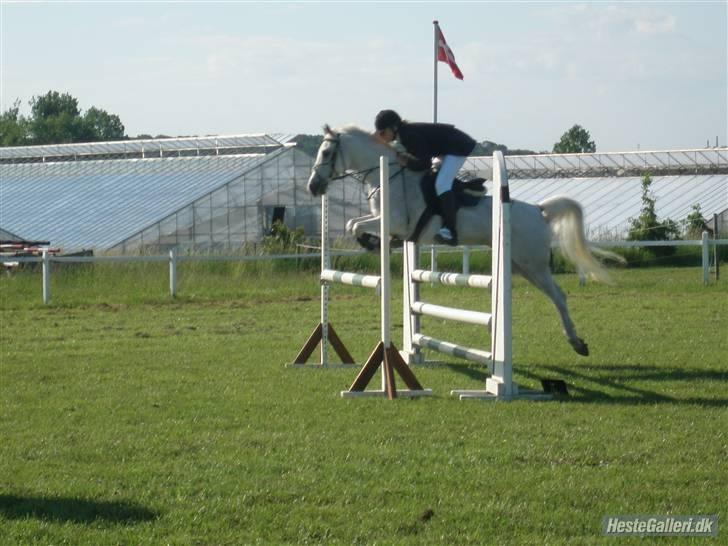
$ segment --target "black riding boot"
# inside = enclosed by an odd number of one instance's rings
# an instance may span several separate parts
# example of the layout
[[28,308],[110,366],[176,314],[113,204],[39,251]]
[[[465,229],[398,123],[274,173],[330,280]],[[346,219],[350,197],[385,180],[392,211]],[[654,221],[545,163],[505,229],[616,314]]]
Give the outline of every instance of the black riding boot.
[[457,208],[456,199],[453,191],[448,191],[439,196],[443,220],[443,227],[439,230],[435,236],[435,242],[452,246],[458,246],[456,226],[456,218]]

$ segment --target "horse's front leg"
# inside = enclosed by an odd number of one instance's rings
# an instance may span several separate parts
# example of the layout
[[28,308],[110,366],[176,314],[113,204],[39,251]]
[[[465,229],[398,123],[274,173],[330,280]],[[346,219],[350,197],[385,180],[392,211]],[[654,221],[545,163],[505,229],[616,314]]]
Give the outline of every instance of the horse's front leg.
[[356,226],[359,222],[367,221],[376,217],[372,214],[368,214],[363,216],[352,218],[348,220],[345,227],[346,231],[356,236],[355,232]]
[[347,228],[354,236],[363,248],[372,251],[378,250],[380,239],[379,234],[380,220],[378,216],[369,215],[364,217],[353,219],[347,222]]

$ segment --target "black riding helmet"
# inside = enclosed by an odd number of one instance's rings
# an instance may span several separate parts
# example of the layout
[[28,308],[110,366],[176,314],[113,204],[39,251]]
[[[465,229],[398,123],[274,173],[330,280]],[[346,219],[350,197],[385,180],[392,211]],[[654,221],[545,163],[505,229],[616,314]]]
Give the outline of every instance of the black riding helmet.
[[375,127],[377,131],[381,131],[387,128],[391,128],[397,131],[402,122],[401,118],[394,110],[385,109],[378,113],[375,119]]

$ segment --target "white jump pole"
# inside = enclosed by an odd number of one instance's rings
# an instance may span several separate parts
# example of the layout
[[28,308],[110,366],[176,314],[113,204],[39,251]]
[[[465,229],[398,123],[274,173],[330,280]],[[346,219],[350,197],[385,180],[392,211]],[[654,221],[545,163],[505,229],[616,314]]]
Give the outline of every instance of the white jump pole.
[[492,278],[491,293],[492,317],[491,340],[492,375],[486,381],[485,390],[455,390],[451,392],[462,400],[474,398],[494,400],[510,400],[519,398],[536,400],[552,398],[550,394],[519,389],[513,382],[512,371],[512,288],[511,253],[511,204],[507,172],[503,155],[499,150],[493,153],[493,191],[492,234],[493,238],[492,251]]
[[[320,345],[320,366],[328,366],[328,327],[329,321],[328,314],[329,292],[329,284],[326,282],[321,282],[321,313],[320,322],[322,330],[321,333],[322,341]],[[324,193],[321,198],[321,271],[329,270],[331,266],[330,262],[329,237],[328,195]]]
[[493,206],[492,223],[492,232],[498,243],[492,250],[492,270],[494,282],[491,287],[493,310],[493,324],[491,340],[491,351],[493,362],[493,374],[486,382],[486,391],[496,396],[509,398],[513,396],[512,369],[512,287],[511,256],[511,205],[507,175],[505,169],[505,161],[501,155],[494,158],[494,188],[498,193],[498,199],[493,201],[501,206]]
[[[386,352],[391,346],[390,327],[390,298],[391,294],[390,253],[390,244],[389,240],[390,224],[389,181],[389,166],[387,158],[381,155],[380,160],[380,259],[381,293],[380,301],[381,309],[381,339]],[[385,367],[382,365],[381,376],[382,392],[386,389]]]
[[[382,156],[379,163],[380,177],[380,291],[380,339],[348,391],[341,391],[341,397],[385,396],[390,399],[400,396],[409,397],[432,395],[432,390],[423,388],[391,341],[390,305],[391,291],[390,248],[390,213],[389,168],[388,158]],[[374,378],[378,367],[381,371],[381,388],[377,390],[366,390],[369,381]],[[398,389],[395,385],[395,371],[409,389]]]
[[[421,316],[411,312],[411,307],[413,303],[420,300],[420,289],[419,282],[414,282],[412,278],[412,272],[419,271],[419,249],[417,243],[405,241],[403,251],[403,280],[404,292],[403,297],[404,301],[403,310],[403,345],[400,353],[408,364],[421,364],[424,360],[423,354],[419,347],[414,343],[414,335],[421,331]],[[438,275],[438,272],[427,271],[428,275]],[[433,281],[433,277],[428,277],[422,281]]]

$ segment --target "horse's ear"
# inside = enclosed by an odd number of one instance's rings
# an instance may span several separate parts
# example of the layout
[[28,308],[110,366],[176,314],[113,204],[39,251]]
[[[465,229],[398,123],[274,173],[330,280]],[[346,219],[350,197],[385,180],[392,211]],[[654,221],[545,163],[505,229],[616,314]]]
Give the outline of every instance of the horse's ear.
[[325,124],[323,127],[324,133],[331,136],[333,133],[332,129],[331,128],[328,124]]

